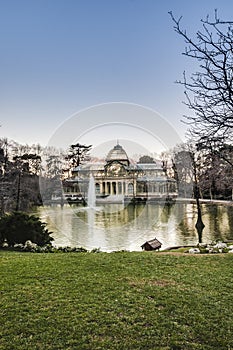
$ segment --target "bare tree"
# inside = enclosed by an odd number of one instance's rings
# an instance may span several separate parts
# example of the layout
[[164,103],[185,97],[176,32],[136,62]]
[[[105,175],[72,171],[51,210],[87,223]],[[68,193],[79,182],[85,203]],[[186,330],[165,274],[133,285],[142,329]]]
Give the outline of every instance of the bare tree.
[[208,15],[205,20],[201,20],[202,25],[202,29],[197,31],[196,37],[192,38],[181,26],[181,16],[178,20],[173,16],[172,12],[169,12],[174,24],[174,29],[185,41],[187,45],[183,54],[199,64],[199,70],[188,77],[184,71],[183,80],[177,82],[185,86],[186,101],[185,103],[188,107],[194,113],[185,117],[188,124],[189,122],[192,135],[198,140],[211,142],[212,139],[227,142],[232,141],[233,113],[233,21],[223,21],[218,18],[217,10],[215,10],[215,15],[212,22]]
[[191,198],[193,194],[193,166],[189,151],[187,148],[187,144],[182,144],[177,146],[173,149],[172,160],[175,178],[177,182],[179,196],[186,198]]
[[[202,169],[202,164],[201,153],[197,151],[196,145],[190,141],[176,147],[173,151],[173,165],[176,170],[176,178],[178,185],[179,189],[179,193],[183,194],[186,196],[188,192],[190,193],[190,185],[192,185],[192,190],[193,196],[196,202],[197,210],[197,219],[195,227],[198,233],[199,243],[201,243],[202,239],[202,232],[205,226],[202,219],[202,210],[200,200],[201,192],[199,180]],[[189,191],[187,190],[189,185]]]
[[211,143],[206,142],[197,144],[197,151],[203,155],[202,169],[202,173],[200,175],[200,185],[202,193],[205,197],[208,196],[212,199],[219,198],[224,199],[228,199],[232,198],[232,194],[233,182],[232,178],[233,176],[233,146],[227,144],[217,145],[216,146],[212,139]]

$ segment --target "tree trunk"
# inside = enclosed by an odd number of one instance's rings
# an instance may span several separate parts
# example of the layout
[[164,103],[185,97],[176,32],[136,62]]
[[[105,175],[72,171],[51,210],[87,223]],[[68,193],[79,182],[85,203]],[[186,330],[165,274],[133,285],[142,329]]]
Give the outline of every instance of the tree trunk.
[[17,190],[16,205],[16,209],[14,210],[19,211],[20,207],[20,195],[21,179],[21,174],[19,171],[18,178],[18,183]]
[[195,226],[198,233],[198,242],[201,243],[202,243],[202,233],[205,226],[202,220],[202,214],[200,200],[200,189],[198,184],[197,169],[196,163],[194,158],[194,154],[192,154],[193,169],[194,177],[194,196],[196,200],[197,210],[198,215],[196,224]]
[[198,235],[198,242],[201,243],[202,243],[202,233],[205,226],[202,220],[202,215],[201,206],[198,195],[196,198],[197,211],[198,215],[196,225],[195,225]]

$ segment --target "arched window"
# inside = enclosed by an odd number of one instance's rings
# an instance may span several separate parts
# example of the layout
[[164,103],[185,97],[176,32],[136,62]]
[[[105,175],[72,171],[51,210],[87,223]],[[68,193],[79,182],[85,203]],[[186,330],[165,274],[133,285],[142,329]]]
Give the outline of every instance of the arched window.
[[128,185],[128,194],[133,194],[133,185],[134,184],[130,183]]
[[79,186],[80,185],[76,184],[74,186],[74,192],[78,193],[79,192],[80,192]]
[[99,194],[100,192],[100,185],[101,184],[97,183],[95,185],[95,190],[96,194]]
[[120,182],[118,182],[118,193],[121,194],[122,194],[122,183]]
[[159,186],[159,193],[164,193],[164,186],[165,185],[161,184]]

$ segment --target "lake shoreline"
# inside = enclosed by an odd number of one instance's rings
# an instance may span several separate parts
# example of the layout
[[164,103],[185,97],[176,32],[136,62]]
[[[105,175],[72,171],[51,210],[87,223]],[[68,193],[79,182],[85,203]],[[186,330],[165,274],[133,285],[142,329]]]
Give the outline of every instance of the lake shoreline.
[[[200,203],[207,204],[217,204],[228,205],[232,206],[233,204],[233,200],[226,200],[208,199],[199,199]],[[179,197],[175,199],[174,202],[179,203],[179,202],[182,203],[196,204],[196,200],[193,198],[187,198]]]

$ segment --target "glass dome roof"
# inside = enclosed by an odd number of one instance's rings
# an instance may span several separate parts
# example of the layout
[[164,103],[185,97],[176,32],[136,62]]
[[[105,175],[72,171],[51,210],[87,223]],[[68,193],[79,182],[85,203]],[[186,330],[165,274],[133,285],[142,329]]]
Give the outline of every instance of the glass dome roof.
[[117,144],[109,152],[106,159],[107,162],[115,160],[122,161],[127,161],[128,164],[129,160],[127,154],[121,145]]

